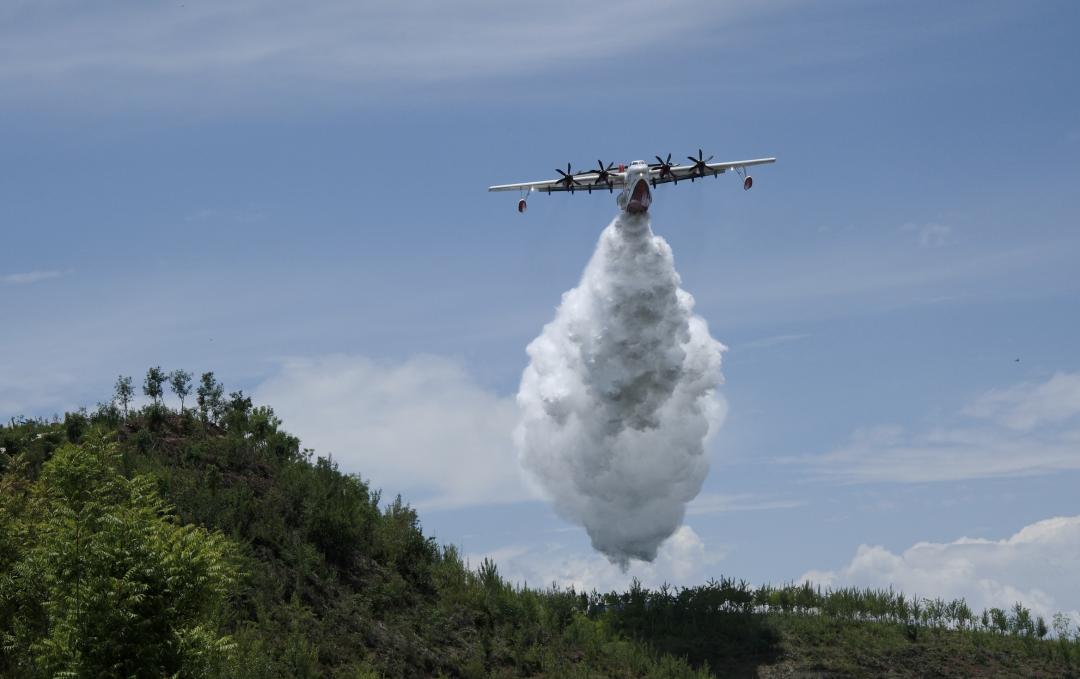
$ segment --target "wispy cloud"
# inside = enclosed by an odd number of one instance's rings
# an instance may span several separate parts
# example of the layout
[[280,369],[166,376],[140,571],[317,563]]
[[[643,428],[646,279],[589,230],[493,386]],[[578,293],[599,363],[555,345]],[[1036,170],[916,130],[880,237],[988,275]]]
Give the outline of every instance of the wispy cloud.
[[6,97],[77,90],[98,97],[167,97],[180,102],[193,91],[239,101],[255,92],[348,91],[340,85],[406,85],[410,83],[442,83],[505,75],[526,75],[611,61],[611,55],[624,53],[628,46],[662,45],[707,25],[722,28],[737,16],[761,11],[754,2],[715,3],[704,0],[688,0],[676,11],[649,0],[624,0],[616,23],[606,5],[549,0],[542,11],[524,4],[463,0],[450,5],[433,0],[398,3],[360,3],[344,0],[300,4],[283,0],[237,0],[227,3],[199,0],[168,3],[122,2],[92,5],[63,0],[49,3],[14,2],[0,9],[0,81]]
[[78,386],[77,374],[54,366],[28,365],[18,360],[18,351],[15,356],[0,357],[0,422],[12,417],[25,416],[31,417],[60,412],[74,408],[72,393]]
[[225,209],[205,208],[194,212],[185,219],[189,222],[202,222],[225,223],[248,224],[262,221],[267,217],[263,211],[252,208]]
[[723,273],[722,284],[694,296],[704,304],[721,304],[728,314],[750,319],[765,313],[767,319],[777,321],[776,310],[783,309],[782,320],[789,323],[830,300],[845,300],[848,310],[868,304],[879,310],[883,304],[920,298],[937,298],[942,290],[955,290],[958,281],[974,284],[1018,276],[1019,272],[1064,268],[1074,257],[1077,247],[1076,237],[1070,236],[1028,243],[998,250],[982,250],[961,254],[948,252],[950,248],[935,248],[940,257],[917,257],[896,248],[884,250],[879,246],[832,249],[779,257],[766,268],[756,261],[736,262]]
[[959,423],[913,432],[897,425],[882,425],[855,430],[847,444],[825,454],[788,458],[782,462],[805,465],[823,477],[846,482],[920,482],[1041,475],[1059,471],[1080,469],[1080,374],[1060,373],[1041,383],[1027,383],[985,393],[959,412]]
[[65,274],[64,272],[53,270],[42,270],[8,274],[0,277],[0,281],[7,285],[26,285],[60,277]]
[[784,334],[771,336],[758,339],[736,345],[732,349],[733,351],[740,352],[769,348],[801,340],[810,337],[810,334],[804,333],[796,333],[794,334]]
[[949,225],[936,222],[929,222],[920,224],[912,223],[905,224],[900,228],[904,231],[915,233],[920,247],[939,247],[947,243],[954,229]]
[[964,411],[967,416],[992,420],[1014,430],[1027,431],[1039,426],[1060,423],[1080,415],[1080,373],[1067,374],[1059,372],[1043,383],[1023,383],[1009,388],[992,390],[981,396]]
[[773,498],[750,493],[732,494],[702,493],[687,506],[687,514],[693,516],[720,513],[756,511],[790,509],[805,506],[806,502],[798,500]]

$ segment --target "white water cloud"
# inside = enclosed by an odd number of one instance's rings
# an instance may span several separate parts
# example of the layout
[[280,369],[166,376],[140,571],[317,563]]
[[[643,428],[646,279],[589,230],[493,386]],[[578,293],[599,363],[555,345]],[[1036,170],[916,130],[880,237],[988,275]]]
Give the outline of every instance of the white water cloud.
[[1026,526],[1011,536],[1000,540],[964,538],[945,543],[920,542],[898,554],[880,546],[860,545],[850,563],[837,570],[809,570],[799,578],[828,586],[893,587],[909,595],[922,597],[965,598],[974,611],[995,607],[1007,609],[1019,601],[1049,622],[1055,613],[1063,612],[1080,622],[1080,591],[1076,583],[1076,573],[1080,571],[1080,516],[1051,518]]
[[849,482],[924,482],[1048,474],[1056,471],[1080,469],[1080,373],[1059,373],[1043,382],[1021,384],[985,393],[961,410],[958,423],[916,432],[894,425],[884,425],[856,430],[847,444],[823,455],[786,458],[783,462],[804,464],[823,476]]
[[523,465],[549,496],[558,514],[585,527],[595,548],[625,569],[631,559],[654,560],[659,545],[676,531],[684,518],[686,504],[698,494],[708,470],[704,442],[722,423],[726,405],[715,391],[722,380],[720,369],[723,346],[711,337],[704,319],[693,314],[693,297],[681,289],[669,244],[652,233],[647,217],[621,214],[603,232],[578,286],[565,293],[554,319],[527,348],[531,361],[524,372],[517,398],[523,415],[515,436]]
[[380,363],[361,356],[338,355],[286,360],[279,371],[255,389],[256,402],[271,404],[290,430],[319,455],[332,454],[344,471],[358,473],[388,494],[401,492],[416,507],[431,509],[510,502],[531,499],[520,478],[511,435],[518,413],[512,397],[503,397],[477,384],[458,363],[442,357],[420,356],[398,363]]

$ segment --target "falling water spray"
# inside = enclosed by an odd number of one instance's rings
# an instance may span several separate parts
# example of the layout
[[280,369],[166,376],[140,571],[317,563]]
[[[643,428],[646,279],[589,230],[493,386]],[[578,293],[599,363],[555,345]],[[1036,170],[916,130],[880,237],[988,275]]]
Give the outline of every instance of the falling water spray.
[[693,314],[693,296],[681,289],[669,244],[651,232],[648,216],[621,214],[605,229],[578,286],[565,293],[553,319],[527,348],[531,363],[524,371],[517,397],[523,416],[514,434],[522,464],[563,517],[585,527],[594,547],[625,570],[631,558],[652,562],[661,543],[678,529],[684,517],[686,504],[698,494],[709,468],[704,441],[723,422],[725,403],[715,390],[722,381],[721,356],[725,347],[710,336],[705,320]]

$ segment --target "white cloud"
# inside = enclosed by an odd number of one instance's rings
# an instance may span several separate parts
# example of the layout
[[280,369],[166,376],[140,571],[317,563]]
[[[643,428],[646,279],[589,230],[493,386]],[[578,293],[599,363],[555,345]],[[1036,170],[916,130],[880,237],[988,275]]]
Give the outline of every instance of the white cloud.
[[24,285],[31,284],[63,276],[63,272],[52,270],[43,270],[41,271],[34,271],[8,274],[0,277],[0,281],[9,285]]
[[1065,612],[1080,621],[1080,593],[1076,585],[1076,574],[1080,569],[1080,516],[1047,519],[1027,526],[1008,538],[997,540],[963,538],[947,543],[920,542],[898,555],[880,546],[860,545],[850,563],[837,570],[807,572],[800,578],[827,586],[893,587],[911,596],[953,598],[963,597],[976,612],[989,607],[1007,608],[1019,601],[1049,622],[1055,612]]
[[286,360],[280,371],[255,389],[256,402],[271,404],[287,428],[321,456],[331,453],[345,471],[358,473],[388,494],[401,493],[416,507],[432,509],[532,499],[520,479],[511,433],[518,417],[513,397],[502,397],[476,384],[458,363],[435,356],[414,357],[402,363],[382,364],[360,356],[337,355]]
[[783,462],[807,464],[825,476],[851,482],[919,482],[1034,475],[1080,469],[1080,374],[1059,373],[1040,384],[1025,383],[1005,389],[987,392],[961,411],[962,423],[912,433],[899,426],[887,425],[856,430],[847,444],[823,455],[788,458]]
[[616,564],[590,549],[578,552],[560,543],[551,543],[538,546],[512,545],[481,554],[470,554],[468,558],[474,567],[485,557],[492,557],[496,562],[502,575],[513,582],[526,583],[534,587],[545,587],[554,583],[562,587],[574,586],[578,591],[608,591],[625,589],[635,576],[648,587],[657,587],[664,583],[676,585],[690,585],[699,584],[709,577],[711,567],[720,562],[725,556],[724,550],[709,549],[691,527],[683,525],[661,545],[656,559],[651,564],[633,559],[626,573]]

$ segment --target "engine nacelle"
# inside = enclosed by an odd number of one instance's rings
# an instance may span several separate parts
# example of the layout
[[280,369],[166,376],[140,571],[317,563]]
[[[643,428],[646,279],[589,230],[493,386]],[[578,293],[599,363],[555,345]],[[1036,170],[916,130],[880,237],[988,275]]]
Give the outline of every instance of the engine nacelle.
[[517,209],[519,213],[525,213],[527,206],[526,200],[523,198],[518,201]]
[[744,190],[750,190],[753,185],[753,180],[751,176],[747,175],[744,180],[743,185]]

